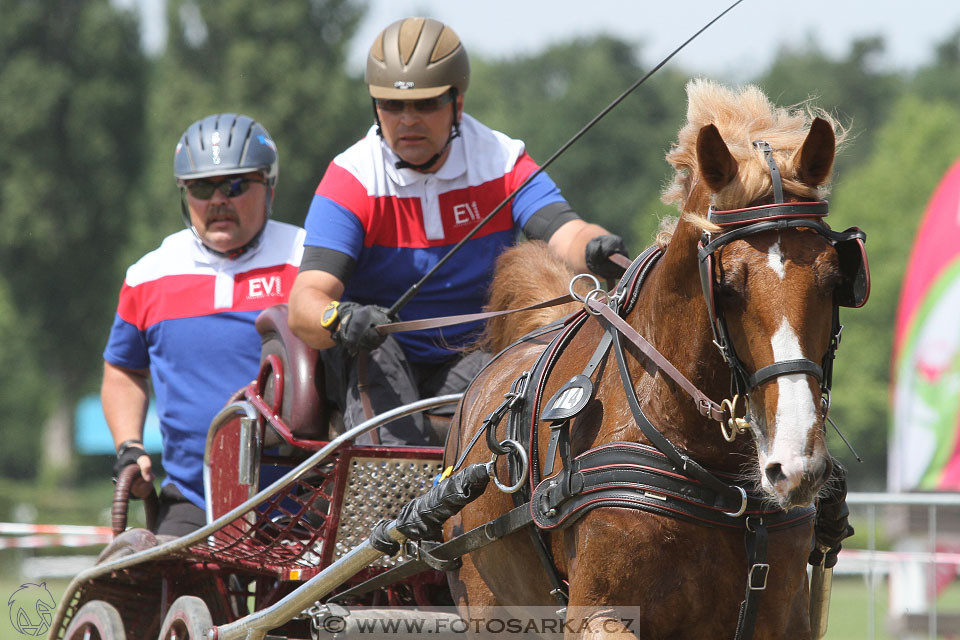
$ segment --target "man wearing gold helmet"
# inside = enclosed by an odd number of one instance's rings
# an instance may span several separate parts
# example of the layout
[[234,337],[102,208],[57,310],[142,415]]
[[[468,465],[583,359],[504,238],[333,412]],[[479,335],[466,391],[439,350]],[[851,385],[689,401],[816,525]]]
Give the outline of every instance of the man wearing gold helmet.
[[[481,311],[497,256],[514,243],[517,229],[531,239],[542,240],[573,267],[607,277],[619,276],[623,271],[607,259],[614,253],[627,254],[622,239],[576,215],[548,175],[542,171],[426,281],[397,318],[389,318],[386,310],[486,216],[539,168],[526,152],[523,142],[490,129],[462,111],[470,73],[468,55],[454,30],[431,18],[408,18],[389,25],[375,39],[368,56],[365,77],[373,103],[375,123],[363,139],[336,157],[330,164],[317,189],[306,219],[307,235],[302,263],[290,297],[290,325],[295,334],[322,353],[329,397],[343,409],[347,429],[364,420],[356,366],[358,352],[370,352],[368,392],[374,414],[426,397],[462,391],[490,356],[479,351],[463,352],[482,327],[477,323],[383,336],[373,327],[398,319],[408,320]],[[380,439],[387,444],[426,444],[430,439],[421,416],[414,416],[381,428]]]

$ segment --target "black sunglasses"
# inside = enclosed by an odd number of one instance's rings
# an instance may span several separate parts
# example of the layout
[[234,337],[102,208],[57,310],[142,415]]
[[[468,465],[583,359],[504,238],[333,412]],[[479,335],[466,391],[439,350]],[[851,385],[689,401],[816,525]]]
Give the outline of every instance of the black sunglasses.
[[263,180],[258,180],[253,178],[244,177],[214,182],[205,179],[197,180],[185,183],[185,187],[192,197],[203,200],[211,199],[215,191],[218,190],[227,198],[234,198],[248,191],[251,183],[260,184],[268,184]]
[[384,112],[397,113],[402,112],[408,104],[413,106],[414,110],[420,113],[433,113],[452,101],[452,92],[448,92],[436,97],[416,100],[384,99],[375,99],[376,107]]

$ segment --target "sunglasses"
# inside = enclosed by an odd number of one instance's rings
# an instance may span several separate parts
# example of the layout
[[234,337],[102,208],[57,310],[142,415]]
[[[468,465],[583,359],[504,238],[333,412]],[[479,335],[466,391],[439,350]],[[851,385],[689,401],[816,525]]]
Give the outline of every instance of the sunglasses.
[[185,187],[192,197],[203,200],[211,199],[217,189],[227,198],[233,198],[242,195],[248,191],[251,183],[260,184],[266,184],[266,181],[245,177],[215,182],[207,180],[197,180],[185,183]]
[[431,98],[416,100],[384,99],[375,99],[375,103],[377,108],[385,112],[396,113],[403,112],[408,104],[412,106],[415,111],[421,113],[433,113],[452,101],[452,94],[448,92],[439,96]]

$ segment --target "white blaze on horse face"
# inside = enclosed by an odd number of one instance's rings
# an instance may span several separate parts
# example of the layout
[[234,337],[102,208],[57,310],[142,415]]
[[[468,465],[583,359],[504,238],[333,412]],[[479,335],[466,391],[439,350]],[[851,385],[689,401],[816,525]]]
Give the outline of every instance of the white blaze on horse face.
[[778,275],[782,281],[785,277],[784,257],[780,247],[778,239],[768,250],[768,264],[773,271]]
[[[815,400],[810,388],[808,376],[798,373],[783,375],[777,378],[778,392],[775,436],[768,451],[760,453],[760,469],[766,469],[768,465],[779,464],[788,491],[798,485],[805,471],[805,452],[810,433],[816,424],[817,416]],[[788,360],[804,358],[799,339],[785,316],[771,340],[774,360],[778,362]],[[764,484],[771,488],[769,478],[762,473]]]

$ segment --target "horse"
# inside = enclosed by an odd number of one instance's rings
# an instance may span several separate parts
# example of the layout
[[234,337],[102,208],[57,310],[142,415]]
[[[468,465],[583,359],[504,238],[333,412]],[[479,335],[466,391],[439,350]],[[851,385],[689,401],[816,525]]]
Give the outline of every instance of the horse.
[[[837,307],[864,304],[866,268],[862,231],[834,232],[822,221],[835,154],[847,133],[829,114],[808,104],[777,107],[754,85],[733,89],[702,79],[687,84],[687,118],[666,158],[676,173],[661,199],[678,207],[681,215],[662,227],[655,245],[635,260],[615,290],[576,294],[578,313],[505,321],[488,327],[487,345],[501,350],[470,384],[457,410],[446,442],[444,466],[486,462],[500,491],[487,490],[444,525],[445,540],[526,510],[536,526],[520,527],[465,556],[460,567],[448,572],[448,582],[461,615],[472,618],[502,606],[547,606],[585,613],[586,625],[567,631],[568,636],[670,638],[811,638],[806,565],[814,538],[814,506],[834,467],[825,440],[831,365],[839,338]],[[490,309],[536,301],[574,289],[575,274],[541,244],[529,242],[508,250],[498,264],[491,289]],[[629,606],[630,621],[616,611]]]

